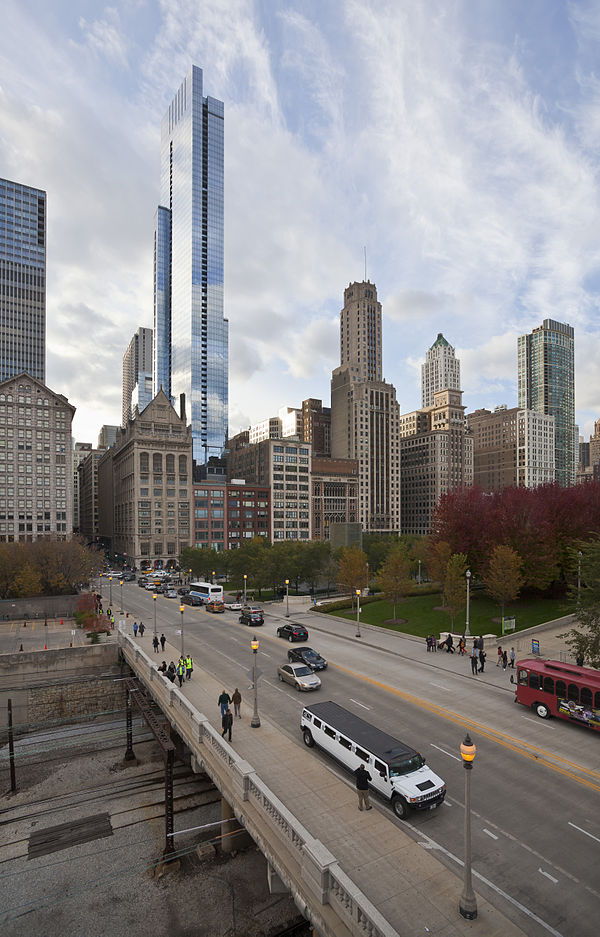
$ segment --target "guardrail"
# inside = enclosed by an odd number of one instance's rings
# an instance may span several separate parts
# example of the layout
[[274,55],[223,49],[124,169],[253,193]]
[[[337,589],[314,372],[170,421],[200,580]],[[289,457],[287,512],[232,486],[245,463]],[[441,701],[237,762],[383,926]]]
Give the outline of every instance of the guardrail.
[[[155,662],[128,636],[121,632],[118,637],[125,658],[173,724],[184,741],[219,789],[229,800],[237,818],[257,843],[292,893],[299,907],[321,933],[334,933],[323,916],[328,905],[353,937],[401,937],[341,868],[335,857],[320,840],[315,839],[269,788],[250,764],[239,756],[189,700],[156,669]],[[280,846],[276,850],[261,824],[266,824]]]

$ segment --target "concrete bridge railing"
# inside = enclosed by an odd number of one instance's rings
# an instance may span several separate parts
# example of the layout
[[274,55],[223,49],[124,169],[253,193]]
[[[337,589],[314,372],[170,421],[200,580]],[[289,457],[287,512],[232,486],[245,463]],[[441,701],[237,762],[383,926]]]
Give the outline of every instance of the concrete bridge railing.
[[210,723],[175,686],[166,680],[157,670],[154,663],[129,636],[120,633],[119,644],[125,658],[193,754],[198,769],[206,772],[231,806],[238,820],[252,837],[281,879],[290,890],[299,908],[321,934],[342,937],[341,923],[351,937],[401,937],[341,868],[335,857],[320,840],[316,839],[262,780],[250,763],[241,758]]

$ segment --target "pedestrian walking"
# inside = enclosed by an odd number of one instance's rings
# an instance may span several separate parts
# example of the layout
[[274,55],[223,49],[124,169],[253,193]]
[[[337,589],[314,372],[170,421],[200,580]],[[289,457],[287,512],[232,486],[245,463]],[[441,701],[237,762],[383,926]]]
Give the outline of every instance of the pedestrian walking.
[[228,741],[231,742],[232,738],[231,734],[232,730],[233,720],[233,716],[228,707],[222,716],[222,737],[225,737],[226,733],[228,733]]
[[179,686],[182,687],[185,676],[185,663],[183,659],[184,658],[180,658],[176,670],[176,674],[179,681]]
[[239,718],[241,718],[240,710],[242,698],[241,694],[238,688],[236,687],[232,696],[232,700],[234,707],[234,714]]
[[134,621],[133,628],[134,637],[137,637],[138,630],[138,626],[136,621],[135,623]]
[[139,629],[140,637],[143,637],[145,629],[145,626],[143,622],[141,622],[139,626]]
[[153,646],[155,653],[159,653],[159,642],[158,638],[155,634],[153,640]]
[[114,620],[115,622],[114,616],[111,616],[110,623],[111,621],[111,630],[114,630]]
[[371,775],[365,768],[364,764],[361,764],[360,767],[355,770],[356,786],[358,798],[358,809],[362,811],[363,809],[370,810],[371,806],[369,800],[369,783],[371,780]]
[[508,664],[508,654],[506,650],[504,650],[502,656],[503,670],[506,671]]
[[164,653],[164,650],[166,642],[166,638],[164,634],[165,633],[162,633],[160,639],[161,648]]
[[459,650],[459,654],[460,656],[464,656],[466,649],[466,645],[465,636],[463,635],[459,640],[458,648]]
[[192,656],[188,654],[185,658],[186,680],[190,680],[193,670],[193,661]]
[[483,673],[486,659],[486,654],[482,647],[479,651],[479,658],[480,666],[479,673]]
[[478,650],[474,642],[470,657],[471,663],[472,674],[476,675],[478,671],[478,663],[479,659],[478,654]]
[[218,699],[218,704],[220,707],[222,717],[229,707],[230,702],[231,704],[231,699],[228,693],[224,689]]
[[453,640],[452,634],[448,632],[448,635],[445,644],[446,642],[446,652],[449,653],[454,653]]
[[497,665],[495,666],[499,667],[502,664],[503,654],[502,646],[498,646],[497,653]]
[[510,652],[510,665],[511,669],[515,669],[515,660],[516,656],[514,646],[512,646]]

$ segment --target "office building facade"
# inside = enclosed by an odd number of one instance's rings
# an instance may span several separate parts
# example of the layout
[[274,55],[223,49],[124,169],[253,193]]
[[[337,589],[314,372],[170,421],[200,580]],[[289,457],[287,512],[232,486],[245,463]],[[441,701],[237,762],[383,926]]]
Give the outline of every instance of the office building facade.
[[341,365],[333,371],[331,385],[331,459],[355,459],[358,464],[359,495],[358,500],[358,519],[365,532],[398,532],[400,528],[400,469],[399,408],[394,387],[382,379],[382,308],[377,299],[376,286],[369,281],[351,283],[344,293],[344,304],[340,316],[340,347]]
[[211,456],[221,455],[227,436],[228,406],[228,321],[223,317],[224,187],[223,145],[224,110],[222,101],[203,96],[203,73],[193,65],[172,101],[162,122],[160,203],[155,220],[154,253],[154,355],[153,372],[154,394],[162,388],[170,400],[178,404],[181,394],[185,394],[187,418],[191,424],[194,460],[205,464]]
[[545,319],[542,324],[531,332],[518,338],[518,404],[521,409],[530,409],[553,416],[555,423],[555,479],[562,487],[575,484],[578,453],[578,434],[575,422],[574,351],[574,331],[571,326],[551,319]]
[[358,464],[356,460],[336,459],[313,455],[311,477],[311,502],[312,536],[314,540],[331,541],[333,528],[345,525],[356,526],[358,515]]
[[439,333],[436,340],[427,352],[425,362],[421,367],[422,401],[422,408],[433,406],[435,393],[440,390],[451,389],[459,390],[461,386],[460,371],[460,363],[455,354],[455,350],[444,337],[442,333]]
[[473,434],[473,483],[485,492],[494,492],[506,487],[533,487],[554,482],[555,476],[555,463],[554,418],[549,415],[516,407],[508,409],[503,405],[492,411],[479,409],[467,415],[467,423]]
[[46,193],[41,190],[0,178],[0,382],[25,372],[45,384],[46,325]]
[[23,373],[0,383],[0,541],[32,541],[40,539],[64,540],[71,538],[73,521],[73,495],[71,429],[75,408],[64,396],[56,393],[27,373]]
[[149,404],[152,399],[153,338],[152,328],[140,328],[133,336],[123,357],[122,368],[122,427],[126,426],[129,419],[133,417],[135,407],[139,413]]
[[223,550],[239,548],[240,544],[255,537],[271,538],[270,524],[271,520],[270,491],[268,487],[248,484],[242,479],[231,479],[230,482],[205,481],[194,486],[194,547],[213,549],[218,552]]

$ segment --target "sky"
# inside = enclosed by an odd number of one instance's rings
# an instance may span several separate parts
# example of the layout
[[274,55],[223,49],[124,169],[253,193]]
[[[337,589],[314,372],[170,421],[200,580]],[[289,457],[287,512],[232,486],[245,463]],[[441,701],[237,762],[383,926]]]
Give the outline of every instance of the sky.
[[153,325],[153,224],[159,198],[160,119],[192,63],[204,70],[204,92],[225,102],[225,313],[230,323],[230,433],[313,396],[329,403],[331,370],[339,364],[339,317],[345,287],[366,275],[376,285],[383,308],[383,374],[396,388],[402,413],[421,406],[420,365],[439,331],[457,348],[466,408],[517,406],[517,337],[551,317],[575,327],[577,422],[587,438],[600,414],[600,4],[583,0],[305,0],[127,0],[109,5],[90,0],[4,0],[0,38],[0,176],[47,190],[47,384],[75,404],[74,439],[95,443],[102,424],[120,424],[122,356],[136,329]]

